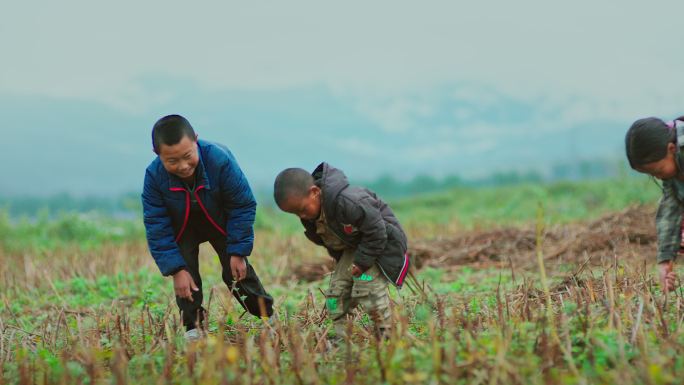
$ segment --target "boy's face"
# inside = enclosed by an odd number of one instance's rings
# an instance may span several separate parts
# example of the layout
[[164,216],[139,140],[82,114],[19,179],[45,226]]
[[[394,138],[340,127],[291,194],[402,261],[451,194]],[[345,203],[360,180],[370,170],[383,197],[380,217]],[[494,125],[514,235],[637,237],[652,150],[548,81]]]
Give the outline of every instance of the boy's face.
[[636,171],[648,174],[654,177],[662,180],[671,179],[677,176],[678,172],[676,164],[676,146],[673,142],[668,145],[668,150],[665,158],[655,162],[648,163],[636,168]]
[[279,207],[284,211],[298,216],[299,218],[310,221],[315,220],[319,217],[321,208],[321,189],[317,186],[310,186],[308,193],[304,196],[291,196]]
[[192,139],[184,135],[180,142],[174,145],[169,145],[161,144],[159,147],[159,157],[164,167],[168,172],[177,176],[182,179],[187,180],[191,179],[194,175],[195,170],[199,162],[199,158],[197,146],[197,138]]

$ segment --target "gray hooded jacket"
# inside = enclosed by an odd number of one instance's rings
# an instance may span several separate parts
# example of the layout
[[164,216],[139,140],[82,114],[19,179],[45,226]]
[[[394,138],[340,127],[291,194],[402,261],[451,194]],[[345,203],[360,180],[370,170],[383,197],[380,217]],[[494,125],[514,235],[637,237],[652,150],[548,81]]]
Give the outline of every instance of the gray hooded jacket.
[[[312,173],[316,185],[322,189],[322,205],[329,228],[335,234],[350,248],[355,250],[354,263],[364,271],[376,264],[387,278],[398,287],[401,287],[409,269],[409,258],[407,252],[407,238],[392,210],[374,193],[367,189],[351,186],[343,172],[323,162]],[[325,246],[323,241],[317,233],[315,221],[302,220],[307,238],[318,245]],[[328,249],[329,254],[337,260],[341,257],[342,252]]]

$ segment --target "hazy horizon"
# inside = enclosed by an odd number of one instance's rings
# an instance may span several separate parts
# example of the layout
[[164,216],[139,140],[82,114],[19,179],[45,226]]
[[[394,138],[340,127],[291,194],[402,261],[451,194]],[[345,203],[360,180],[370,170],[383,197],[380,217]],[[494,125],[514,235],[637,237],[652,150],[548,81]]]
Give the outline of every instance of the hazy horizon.
[[501,171],[542,169],[558,163],[623,157],[623,135],[632,120],[648,115],[670,119],[682,114],[684,102],[677,79],[684,53],[676,49],[684,39],[684,32],[666,18],[684,9],[682,2],[594,2],[552,3],[541,1],[485,4],[439,1],[399,4],[389,1],[328,4],[312,1],[265,4],[230,2],[189,3],[161,2],[98,4],[81,0],[56,3],[15,3],[4,5],[0,18],[0,43],[4,50],[0,76],[0,129],[5,139],[0,161],[5,168],[3,195],[114,194],[140,190],[146,165],[154,158],[148,136],[155,119],[172,112],[189,118],[201,138],[226,144],[233,152],[255,188],[268,187],[279,170],[293,166],[312,168],[323,159],[341,168],[355,180],[369,180],[385,174],[407,179],[420,174],[475,178]]

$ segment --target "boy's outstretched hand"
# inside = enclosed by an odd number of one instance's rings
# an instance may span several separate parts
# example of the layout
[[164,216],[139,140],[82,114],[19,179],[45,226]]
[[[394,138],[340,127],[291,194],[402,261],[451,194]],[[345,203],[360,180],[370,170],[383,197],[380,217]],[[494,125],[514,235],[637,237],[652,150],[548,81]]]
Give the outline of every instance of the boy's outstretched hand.
[[199,290],[189,272],[183,269],[173,275],[174,284],[174,288],[176,296],[186,299],[193,302],[192,291],[199,291]]
[[674,290],[676,285],[677,276],[673,269],[673,261],[672,260],[659,263],[658,266],[660,281],[663,292],[668,292]]
[[362,271],[358,266],[354,264],[352,267],[351,272],[352,276],[357,278],[361,276],[363,272]]
[[246,278],[247,269],[246,262],[245,258],[240,256],[231,256],[230,264],[232,276],[235,281],[240,281]]

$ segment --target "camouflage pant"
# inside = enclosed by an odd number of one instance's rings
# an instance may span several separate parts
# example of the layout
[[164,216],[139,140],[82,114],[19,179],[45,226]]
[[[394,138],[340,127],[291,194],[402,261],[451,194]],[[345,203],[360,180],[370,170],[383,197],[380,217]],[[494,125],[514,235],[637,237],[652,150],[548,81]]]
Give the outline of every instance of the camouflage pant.
[[332,274],[326,302],[329,315],[333,321],[337,337],[342,339],[346,334],[347,315],[359,304],[369,315],[375,324],[376,332],[381,332],[391,329],[391,315],[388,288],[389,282],[376,265],[367,270],[364,274],[357,278],[352,276],[351,271],[354,255],[353,250],[346,250],[337,263]]

